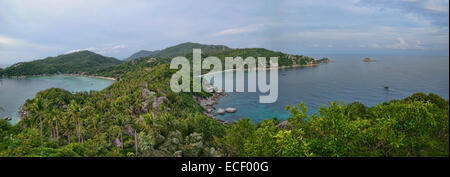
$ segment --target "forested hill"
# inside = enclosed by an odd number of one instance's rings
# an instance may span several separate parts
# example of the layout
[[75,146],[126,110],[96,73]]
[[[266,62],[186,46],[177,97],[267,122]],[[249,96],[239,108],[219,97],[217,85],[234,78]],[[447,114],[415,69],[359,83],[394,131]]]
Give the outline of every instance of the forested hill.
[[[267,60],[271,57],[278,57],[279,65],[281,68],[311,65],[316,65],[330,62],[329,58],[316,59],[311,57],[300,55],[291,55],[276,51],[272,51],[267,49],[261,48],[245,48],[237,49],[225,48],[225,50],[203,50],[202,48],[202,57],[203,59],[209,56],[213,56],[217,57],[221,59],[224,67],[224,57],[240,57],[245,58],[250,56],[253,57],[266,57]],[[155,56],[151,57],[140,57],[112,67],[101,69],[93,75],[98,75],[110,77],[119,77],[124,74],[133,70],[140,68],[146,68],[151,67],[162,64],[170,63],[173,57],[160,57]],[[184,43],[177,46],[186,46],[181,48],[186,52],[184,55],[176,55],[179,56],[184,56],[192,61],[192,50],[199,47],[196,43]],[[167,49],[173,50],[179,47],[175,46]],[[219,45],[213,45],[216,49],[220,48]],[[165,48],[164,50],[160,52],[167,53]],[[194,44],[191,47],[190,44]]]
[[176,157],[209,156],[260,156],[305,157],[318,156],[322,157],[363,156],[438,156],[449,157],[449,109],[448,102],[434,94],[417,93],[402,100],[395,100],[369,107],[357,102],[349,104],[333,102],[319,108],[319,114],[310,115],[306,114],[307,110],[303,103],[285,108],[291,113],[287,121],[282,122],[278,119],[267,119],[255,125],[250,119],[242,119],[232,124],[224,124],[202,113],[206,110],[196,101],[200,97],[208,97],[213,95],[204,92],[194,93],[173,93],[169,86],[170,79],[175,70],[170,70],[166,63],[152,67],[140,67],[123,75],[119,81],[99,92],[83,92],[73,94],[65,90],[53,88],[39,92],[35,98],[26,101],[22,109],[22,120],[15,126],[4,120],[0,120],[0,156],[57,157],[92,156],[124,156],[133,157],[162,156]]
[[150,51],[144,50],[142,50],[133,54],[129,57],[125,59],[125,61],[129,61],[135,59],[145,57],[156,56],[160,51],[161,50]]
[[[233,49],[220,51],[216,51],[204,53],[202,49],[202,58],[207,58],[205,57],[211,56],[218,57],[224,63],[225,57],[240,57],[244,59],[248,57],[255,57],[253,58],[262,57],[266,57],[267,61],[271,57],[278,57],[278,63],[280,67],[285,67],[300,66],[327,63],[331,61],[327,58],[317,59],[310,57],[302,55],[292,55],[277,51],[273,51],[263,48],[241,48],[239,49]],[[192,60],[192,50],[190,53],[184,56]]]
[[[96,67],[88,66],[99,75],[120,76],[121,79],[102,91],[71,93],[62,89],[52,88],[39,92],[35,98],[26,101],[21,110],[21,119],[15,126],[0,118],[0,156],[25,156],[62,157],[85,156],[124,156],[133,157],[162,156],[176,157],[209,156],[259,156],[306,157],[317,156],[321,157],[364,156],[438,156],[449,157],[449,103],[435,94],[417,93],[401,100],[395,100],[369,107],[357,102],[347,104],[332,102],[319,108],[318,114],[308,115],[307,110],[303,103],[285,108],[291,113],[288,120],[283,122],[278,119],[267,119],[257,124],[252,123],[251,119],[242,119],[234,123],[220,122],[208,116],[204,107],[198,103],[200,99],[218,95],[203,92],[193,93],[182,92],[177,94],[171,90],[169,85],[171,77],[176,71],[169,68],[170,58],[154,58],[148,57],[134,60],[95,71]],[[316,60],[307,56],[290,55],[259,48],[250,49],[233,49],[208,53],[203,56],[231,57],[242,56],[266,57],[279,56],[281,66],[314,64],[328,61],[328,59]],[[87,66],[81,63],[73,63],[66,61],[72,59],[82,63],[81,57],[88,61],[94,58],[108,58],[85,51],[36,61],[35,67],[55,67],[57,63],[73,64],[68,70],[79,74],[83,68],[77,68],[73,66]],[[18,68],[27,63],[11,66]],[[15,69],[10,67],[5,70],[11,71]],[[72,65],[59,65],[67,67]]]
[[159,51],[140,51],[130,56],[127,60],[131,60],[136,58],[145,57],[166,58],[171,58],[179,56],[183,56],[187,54],[192,53],[192,49],[202,49],[202,53],[208,53],[220,51],[230,50],[230,48],[226,46],[222,45],[210,45],[195,43],[190,42],[186,42],[186,43],[179,44],[171,47],[169,47]]
[[44,59],[36,60],[29,62],[23,62],[15,64],[0,71],[0,76],[6,77],[11,76],[43,75],[44,74],[90,74],[95,73],[102,69],[117,65],[123,62],[111,57],[107,57],[88,51],[81,51],[57,56],[55,57],[48,57]]

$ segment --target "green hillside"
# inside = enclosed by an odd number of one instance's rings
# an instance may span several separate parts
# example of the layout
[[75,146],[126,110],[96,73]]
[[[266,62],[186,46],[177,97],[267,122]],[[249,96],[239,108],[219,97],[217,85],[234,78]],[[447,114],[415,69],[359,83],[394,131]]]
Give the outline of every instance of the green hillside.
[[140,68],[125,74],[120,81],[99,92],[84,92],[73,94],[65,90],[52,88],[38,93],[36,97],[26,102],[23,108],[24,113],[21,121],[13,126],[4,120],[0,120],[0,156],[38,156],[51,157],[84,156],[127,156],[131,157],[162,156],[174,157],[211,156],[274,156],[291,157],[388,156],[438,156],[449,157],[449,131],[448,102],[436,95],[418,93],[402,100],[396,100],[371,107],[356,102],[348,105],[332,102],[327,106],[320,107],[318,115],[306,115],[307,108],[301,103],[297,106],[290,106],[286,108],[291,114],[287,122],[282,122],[278,119],[267,119],[257,124],[253,124],[250,119],[243,119],[233,124],[224,124],[203,114],[204,109],[193,97],[210,97],[210,93],[173,93],[169,87],[169,81],[175,70],[170,70],[167,64],[146,68]]
[[144,50],[140,50],[142,51],[139,51],[133,54],[129,57],[125,59],[125,61],[129,61],[135,59],[145,57],[156,56],[160,51],[161,50],[150,51]]
[[[258,57],[266,57],[266,61],[270,59],[270,57],[278,57],[278,63],[280,67],[291,67],[295,65],[300,66],[310,64],[317,64],[326,63],[330,61],[328,58],[325,58],[318,60],[314,58],[301,55],[291,55],[276,51],[273,51],[262,48],[242,48],[240,49],[233,49],[221,51],[217,51],[206,53],[202,53],[202,57],[203,59],[210,56],[218,57],[224,63],[225,57],[241,57],[244,59],[248,57],[255,57],[255,59]],[[191,53],[185,55],[186,58],[192,59],[192,50]]]
[[202,53],[210,53],[219,51],[230,50],[230,48],[226,46],[222,45],[208,45],[196,43],[187,42],[178,45],[166,48],[162,50],[155,55],[151,56],[153,57],[166,58],[171,58],[179,56],[183,56],[192,52],[193,49],[202,49]]
[[[14,126],[4,119],[0,120],[0,156],[62,157],[91,156],[99,157],[108,156],[149,157],[159,156],[168,157],[224,156],[229,157],[245,156],[292,157],[347,157],[436,156],[449,157],[449,103],[435,94],[417,93],[401,100],[394,100],[371,107],[356,102],[349,104],[333,102],[319,107],[319,114],[307,115],[307,109],[302,102],[295,106],[287,105],[286,109],[291,113],[288,120],[283,122],[276,118],[268,119],[256,124],[252,123],[251,119],[242,119],[234,123],[219,121],[205,114],[205,108],[199,104],[198,99],[218,96],[214,94],[202,92],[196,93],[175,93],[170,88],[170,77],[177,71],[169,69],[171,57],[161,58],[145,57],[122,63],[116,60],[107,67],[91,67],[90,74],[109,76],[120,76],[120,80],[101,91],[71,93],[63,89],[53,88],[39,92],[34,98],[26,101],[21,110],[21,120]],[[232,49],[207,53],[203,56],[216,56],[222,59],[226,56],[233,57],[262,56],[266,57],[279,56],[282,66],[303,65],[329,62],[326,58],[321,60],[299,55],[291,55],[259,48],[250,49]],[[85,51],[36,61],[25,65],[24,69],[33,68],[29,71],[36,71],[36,67],[52,68],[61,63],[60,67],[86,66],[68,61],[89,62],[111,59]],[[7,72],[30,73],[19,70],[24,63],[7,68]],[[82,73],[83,67],[67,68],[73,73]],[[187,58],[193,54],[186,53]]]
[[0,75],[5,77],[10,76],[23,76],[32,75],[55,74],[92,74],[97,72],[102,69],[117,65],[123,62],[111,57],[107,57],[88,51],[81,51],[68,54],[60,55],[56,57],[48,57],[44,59],[36,60],[29,62],[23,62],[15,64],[0,71]]

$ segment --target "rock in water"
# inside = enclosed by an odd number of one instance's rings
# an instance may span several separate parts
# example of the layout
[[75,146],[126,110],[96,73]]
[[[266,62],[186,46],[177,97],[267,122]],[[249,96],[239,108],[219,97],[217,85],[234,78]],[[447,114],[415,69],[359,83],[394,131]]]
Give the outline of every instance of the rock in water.
[[225,112],[225,110],[221,108],[220,107],[217,111],[218,114],[224,114]]
[[367,57],[366,59],[365,57],[363,61],[366,62],[372,62],[373,60],[372,59]]
[[233,113],[237,111],[237,109],[236,108],[228,107],[228,109],[227,107],[225,111],[229,113]]

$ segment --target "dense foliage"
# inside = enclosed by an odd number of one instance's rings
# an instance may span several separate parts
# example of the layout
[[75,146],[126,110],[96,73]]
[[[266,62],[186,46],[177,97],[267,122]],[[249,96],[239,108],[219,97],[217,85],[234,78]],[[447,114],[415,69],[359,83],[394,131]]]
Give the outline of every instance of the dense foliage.
[[[139,67],[123,75],[122,79],[111,86],[99,92],[82,92],[73,94],[62,89],[50,89],[42,91],[33,99],[27,101],[23,108],[22,119],[18,124],[13,126],[2,120],[0,124],[0,156],[7,156],[220,156],[358,156],[449,156],[449,130],[448,103],[437,95],[418,93],[402,100],[395,100],[369,108],[359,103],[354,103],[347,105],[333,102],[320,108],[319,114],[308,116],[304,104],[286,107],[292,114],[286,123],[276,119],[268,119],[255,125],[248,119],[243,119],[231,125],[225,125],[203,114],[204,110],[193,98],[194,93],[173,93],[169,88],[169,79],[175,71],[168,69],[167,63],[151,67]],[[206,93],[197,93],[196,96],[206,97],[211,95]]]
[[226,136],[221,140],[221,144],[227,155],[238,156],[271,156],[294,157],[307,157],[320,156],[324,157],[371,156],[449,156],[449,109],[448,102],[431,92],[428,96],[422,93],[417,93],[405,99],[392,101],[369,108],[357,102],[348,105],[331,102],[328,107],[321,107],[318,115],[307,116],[306,108],[302,102],[296,107],[291,105],[286,108],[291,113],[288,121],[280,124],[278,120],[266,120],[256,125],[252,124],[249,119],[240,120],[234,126],[227,130]]
[[[117,82],[102,91],[80,92],[74,94],[62,89],[52,88],[39,92],[35,98],[26,101],[21,110],[21,120],[15,125],[11,125],[7,120],[0,119],[0,156],[35,156],[52,157],[75,156],[126,156],[130,157],[155,156],[266,156],[299,157],[324,156],[328,157],[355,156],[449,156],[449,103],[435,94],[416,93],[404,99],[382,103],[370,108],[357,102],[346,105],[330,102],[328,106],[321,106],[318,114],[306,115],[307,109],[303,103],[285,108],[290,112],[289,120],[267,119],[255,125],[250,119],[242,119],[233,124],[224,124],[204,114],[205,110],[193,97],[211,97],[210,93],[173,93],[169,86],[169,81],[175,70],[170,70],[168,65],[170,58],[159,57],[155,58],[144,57],[127,62],[99,68],[93,67],[91,71],[64,68],[71,65],[61,65],[65,70],[58,70],[62,73],[92,72],[91,74],[121,78]],[[281,66],[303,65],[330,62],[327,58],[319,60],[304,56],[288,55],[263,49],[232,49],[207,53],[203,56],[216,56],[222,59],[226,56],[262,56],[266,57],[279,56]],[[12,73],[28,75],[36,71],[30,67],[23,67],[24,71],[14,68],[30,65],[22,62],[5,70]],[[53,72],[52,68],[58,66],[54,63],[68,63],[66,56],[58,56],[62,61],[54,61],[42,66],[49,68],[44,72]],[[42,61],[42,60],[35,63],[38,67]],[[83,51],[80,55],[89,54]],[[88,55],[93,58],[98,55]]]
[[[301,66],[317,64],[326,63],[330,62],[329,58],[325,58],[318,60],[314,59],[314,58],[301,55],[291,55],[280,52],[273,51],[262,48],[243,48],[239,49],[234,49],[205,53],[204,54],[202,50],[202,59],[212,56],[219,58],[222,62],[222,67],[225,68],[225,57],[240,57],[245,60],[248,57],[253,57],[256,59],[259,57],[265,57],[268,62],[271,57],[278,57],[278,63],[279,67],[284,67]],[[191,60],[194,58],[192,52],[185,55],[185,57]],[[271,66],[267,62],[267,67]]]
[[129,57],[125,59],[125,61],[129,61],[135,59],[145,57],[149,57],[154,56],[160,52],[160,50],[150,51],[145,50],[141,50],[133,54]]
[[27,62],[23,62],[15,64],[0,71],[0,76],[22,76],[33,75],[56,74],[94,74],[99,70],[120,64],[122,62],[114,58],[109,57],[105,57],[101,55],[88,51],[82,51],[53,57],[49,57],[44,59]]
[[192,49],[201,49],[203,54],[204,53],[210,53],[219,51],[230,50],[230,48],[226,46],[222,45],[208,45],[196,43],[189,42],[183,43],[163,49],[164,50],[148,51],[142,50],[133,54],[125,60],[128,61],[139,58],[145,57],[166,58],[171,58],[179,56],[183,56],[187,54],[192,53]]

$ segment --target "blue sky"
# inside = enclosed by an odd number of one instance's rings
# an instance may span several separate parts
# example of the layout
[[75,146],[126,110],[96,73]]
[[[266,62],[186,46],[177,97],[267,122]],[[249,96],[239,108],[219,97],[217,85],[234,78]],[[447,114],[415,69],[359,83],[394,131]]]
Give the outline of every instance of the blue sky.
[[0,64],[9,64],[63,54],[68,52],[87,49],[104,55],[122,59],[140,50],[156,50],[188,41],[209,44],[222,44],[234,48],[261,47],[293,54],[352,54],[407,55],[449,55],[449,0],[286,0],[274,1],[256,0],[252,1],[236,0],[218,1],[208,0],[184,1],[104,0],[0,0]]

